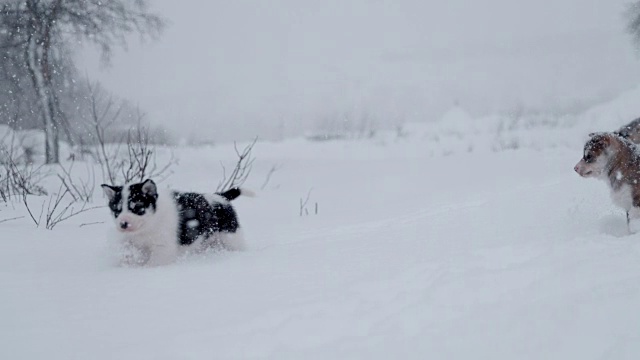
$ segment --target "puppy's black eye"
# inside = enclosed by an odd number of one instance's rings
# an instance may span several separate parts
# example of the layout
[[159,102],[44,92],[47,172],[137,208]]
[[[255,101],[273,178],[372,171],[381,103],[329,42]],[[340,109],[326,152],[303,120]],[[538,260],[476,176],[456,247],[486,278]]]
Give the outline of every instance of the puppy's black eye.
[[138,215],[142,215],[144,212],[144,208],[140,206],[137,206],[130,208],[131,212]]
[[590,163],[594,161],[594,158],[592,154],[586,154],[584,157],[584,161],[588,163]]

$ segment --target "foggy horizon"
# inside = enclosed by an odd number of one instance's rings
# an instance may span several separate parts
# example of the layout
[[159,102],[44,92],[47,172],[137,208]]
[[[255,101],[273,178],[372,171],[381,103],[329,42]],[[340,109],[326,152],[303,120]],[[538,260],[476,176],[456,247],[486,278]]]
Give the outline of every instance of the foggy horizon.
[[625,30],[623,12],[626,1],[562,0],[546,4],[518,4],[507,0],[432,2],[405,0],[390,4],[378,1],[327,1],[320,4],[287,0],[265,3],[252,1],[207,3],[198,8],[195,1],[177,3],[164,0],[155,2],[151,8],[169,21],[169,26],[157,41],[147,41],[142,44],[133,36],[128,51],[116,50],[110,66],[102,67],[95,47],[86,47],[78,54],[80,71],[101,82],[117,95],[139,104],[153,122],[163,125],[180,136],[194,136],[218,141],[262,137],[294,136],[313,129],[322,118],[344,113],[374,115],[381,126],[398,122],[435,121],[456,102],[474,116],[506,112],[519,107],[551,110],[561,112],[579,109],[613,97],[638,84],[640,64]]

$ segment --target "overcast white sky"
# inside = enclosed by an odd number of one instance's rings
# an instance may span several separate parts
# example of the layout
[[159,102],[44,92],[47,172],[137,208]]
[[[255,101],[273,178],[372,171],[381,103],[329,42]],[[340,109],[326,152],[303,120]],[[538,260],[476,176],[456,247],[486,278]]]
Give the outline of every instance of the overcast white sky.
[[152,8],[172,22],[158,42],[140,45],[136,40],[131,43],[128,52],[117,51],[110,68],[101,68],[94,48],[81,52],[80,68],[120,95],[138,102],[154,120],[182,134],[194,134],[218,140],[238,139],[256,135],[273,136],[281,125],[291,133],[310,126],[320,117],[355,109],[377,114],[380,118],[425,121],[436,119],[456,101],[473,114],[479,115],[510,109],[519,105],[560,108],[579,102],[589,102],[610,97],[640,83],[640,63],[624,30],[622,11],[628,0],[558,0],[536,1],[506,0],[322,0],[209,0],[152,0]]

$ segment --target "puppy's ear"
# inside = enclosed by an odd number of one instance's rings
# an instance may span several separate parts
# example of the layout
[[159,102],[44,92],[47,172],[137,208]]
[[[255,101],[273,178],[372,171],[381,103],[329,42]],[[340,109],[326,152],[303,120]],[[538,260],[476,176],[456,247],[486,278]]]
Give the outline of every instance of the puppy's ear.
[[609,133],[604,135],[601,140],[603,146],[607,147],[621,143],[620,142],[620,140],[615,133]]
[[105,184],[102,184],[101,186],[105,194],[109,200],[109,202],[113,200],[117,193],[121,191],[121,187],[116,187]]
[[157,187],[155,183],[155,182],[150,179],[146,179],[142,184],[142,192],[145,194],[153,196],[157,196]]

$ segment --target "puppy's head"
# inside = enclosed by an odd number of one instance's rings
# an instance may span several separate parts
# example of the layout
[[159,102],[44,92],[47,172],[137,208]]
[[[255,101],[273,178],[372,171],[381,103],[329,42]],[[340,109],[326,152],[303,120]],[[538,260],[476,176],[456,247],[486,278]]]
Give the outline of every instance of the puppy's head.
[[155,212],[158,195],[156,183],[149,179],[143,182],[120,186],[101,185],[108,199],[111,212],[115,220],[116,226],[119,231],[129,233],[134,233],[144,229]]
[[611,155],[615,150],[618,143],[616,140],[616,134],[610,133],[594,133],[589,134],[590,138],[585,145],[582,159],[575,165],[574,169],[581,177],[598,177],[604,173],[607,164]]

